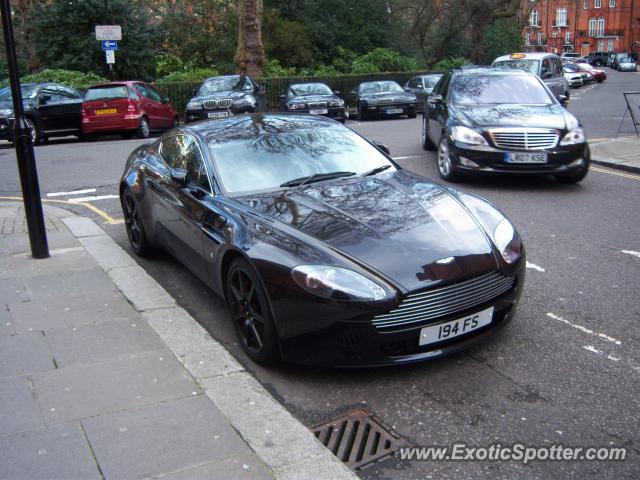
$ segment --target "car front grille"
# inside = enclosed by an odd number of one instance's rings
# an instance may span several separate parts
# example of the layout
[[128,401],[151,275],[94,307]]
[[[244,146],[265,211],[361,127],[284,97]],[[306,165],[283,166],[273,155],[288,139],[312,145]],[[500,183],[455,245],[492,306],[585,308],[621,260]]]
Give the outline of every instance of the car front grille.
[[325,101],[315,101],[313,102],[308,102],[307,104],[310,109],[321,108],[326,108],[327,106],[327,102]]
[[375,328],[382,331],[410,327],[474,307],[479,306],[512,290],[515,285],[515,277],[507,277],[498,272],[494,272],[471,279],[416,293],[409,294],[396,308],[387,313],[376,315],[372,321]]
[[494,144],[499,148],[507,150],[541,150],[553,148],[558,144],[559,136],[556,130],[537,128],[506,128],[502,129],[492,129],[489,132]]
[[204,101],[202,104],[204,109],[210,109],[208,110],[214,109],[229,108],[232,104],[232,100],[227,98],[222,98],[224,99],[210,100]]

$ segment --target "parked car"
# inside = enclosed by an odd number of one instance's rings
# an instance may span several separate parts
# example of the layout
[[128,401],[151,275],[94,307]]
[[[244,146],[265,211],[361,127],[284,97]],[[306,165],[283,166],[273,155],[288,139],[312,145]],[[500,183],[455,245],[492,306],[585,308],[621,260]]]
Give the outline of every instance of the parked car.
[[547,53],[515,53],[499,57],[495,59],[492,65],[494,66],[524,70],[537,76],[543,80],[558,99],[561,96],[569,97],[570,96],[568,83],[564,76],[561,59],[556,55]]
[[326,85],[322,83],[301,83],[288,86],[286,95],[281,95],[280,100],[282,110],[300,113],[306,113],[326,116],[344,123],[346,116],[346,109],[344,101],[338,96],[338,92],[334,92]]
[[413,93],[405,92],[396,81],[373,81],[360,83],[349,95],[350,107],[354,109],[356,114],[360,120],[373,116],[397,116],[406,114],[410,118],[416,118],[417,98]]
[[563,62],[566,61],[574,61],[581,56],[579,53],[571,52],[563,52],[560,56],[560,57]]
[[611,68],[618,70],[618,65],[621,59],[624,58],[628,57],[630,55],[627,53],[615,53],[612,59],[611,60]]
[[588,73],[594,78],[596,82],[601,83],[607,78],[607,73],[603,70],[594,68],[589,63],[584,63],[576,62],[575,65],[579,71]]
[[572,63],[568,63],[563,65],[563,69],[565,73],[570,72],[574,74],[580,74],[582,81],[582,85],[586,85],[588,83],[595,81],[594,77],[588,72],[580,71],[576,65]]
[[619,58],[617,70],[621,72],[626,71],[631,71],[635,72],[637,69],[637,64],[635,60],[631,57],[624,57],[620,59]]
[[416,76],[407,81],[404,86],[405,91],[412,93],[417,97],[417,109],[422,110],[427,97],[430,94],[434,87],[442,76],[442,74],[426,74],[422,75]]
[[118,133],[128,139],[135,135],[141,138],[147,138],[151,131],[165,131],[178,126],[178,116],[167,98],[163,96],[149,84],[138,81],[124,81],[92,86],[85,92],[82,110],[82,130],[84,135],[89,136],[110,133]]
[[186,107],[186,122],[199,120],[224,117],[244,113],[262,111],[264,104],[264,93],[261,88],[251,77],[243,75],[230,75],[207,78],[194,93]]
[[573,71],[565,66],[563,67],[564,73],[565,79],[566,79],[570,87],[574,88],[578,88],[584,84],[583,78],[581,73]]
[[609,52],[591,52],[587,57],[588,61],[586,62],[595,67],[606,66],[608,62]]
[[484,68],[471,70],[457,70],[447,73],[438,84],[427,101],[427,108],[423,116],[422,141],[424,149],[437,149],[437,166],[440,177],[451,182],[464,174],[484,173],[551,174],[561,183],[578,183],[588,174],[590,155],[584,131],[578,120],[568,112],[539,77],[524,71]]
[[[51,137],[81,136],[82,102],[82,93],[77,89],[54,83],[28,83],[21,86],[25,116],[31,131],[32,140],[34,145]],[[15,118],[10,86],[0,89],[0,140],[13,141],[13,130]]]
[[119,191],[130,245],[141,256],[154,247],[166,248],[227,302],[231,321],[246,355],[258,363],[273,363],[281,359],[294,363],[337,366],[371,366],[404,364],[435,358],[468,348],[512,319],[525,282],[525,249],[513,224],[487,200],[442,186],[399,166],[379,146],[338,123],[322,116],[266,113],[189,124],[169,132],[151,144],[138,147],[127,160]]

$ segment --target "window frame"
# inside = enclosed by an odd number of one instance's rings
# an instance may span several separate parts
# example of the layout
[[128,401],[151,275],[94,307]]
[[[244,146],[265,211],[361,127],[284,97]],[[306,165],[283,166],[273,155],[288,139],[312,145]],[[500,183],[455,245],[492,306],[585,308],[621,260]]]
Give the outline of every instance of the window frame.
[[596,35],[596,27],[597,21],[595,17],[590,17],[589,22],[588,33],[590,37],[595,37]]
[[601,8],[602,6],[602,1],[600,0],[594,0],[594,8]]
[[196,146],[204,167],[209,188],[208,190],[197,183],[195,184],[188,181],[187,185],[195,187],[210,195],[214,195],[215,192],[213,179],[205,156],[196,138],[192,135],[186,132],[178,132],[165,136],[158,141],[158,155],[163,164],[166,166],[169,171],[173,171],[177,167],[172,167],[167,161],[163,154],[163,148],[164,142],[170,139],[174,139],[180,136],[190,138]]
[[604,36],[605,28],[605,18],[602,16],[598,18],[597,23],[596,36],[600,37]]

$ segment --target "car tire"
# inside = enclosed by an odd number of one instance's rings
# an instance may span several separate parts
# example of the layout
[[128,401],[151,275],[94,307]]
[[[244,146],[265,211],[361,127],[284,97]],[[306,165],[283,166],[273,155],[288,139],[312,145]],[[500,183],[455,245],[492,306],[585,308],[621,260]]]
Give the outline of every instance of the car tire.
[[281,359],[276,331],[266,293],[257,274],[248,261],[243,258],[237,258],[232,263],[229,269],[226,280],[226,298],[234,328],[244,351],[255,362],[261,364],[271,364],[276,363]]
[[437,156],[437,164],[438,172],[441,178],[447,181],[452,182],[456,181],[460,176],[454,171],[453,162],[450,155],[449,144],[447,137],[444,133],[438,145]]
[[140,124],[136,132],[136,136],[143,139],[149,137],[150,133],[150,128],[148,118],[143,116],[140,121]]
[[147,256],[151,252],[152,248],[148,241],[144,227],[138,202],[133,192],[126,186],[122,194],[121,202],[124,216],[126,232],[132,249],[138,256],[143,257]]
[[429,137],[427,127],[426,115],[423,115],[422,130],[422,145],[423,149],[428,151],[432,151],[436,150],[436,146]]

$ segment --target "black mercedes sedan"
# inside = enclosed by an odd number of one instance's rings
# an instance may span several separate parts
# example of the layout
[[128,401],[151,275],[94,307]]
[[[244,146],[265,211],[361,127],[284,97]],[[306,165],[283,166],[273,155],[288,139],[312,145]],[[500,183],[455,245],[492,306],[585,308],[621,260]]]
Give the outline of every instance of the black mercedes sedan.
[[226,76],[207,78],[195,92],[187,104],[185,116],[187,122],[205,119],[220,118],[238,114],[262,111],[264,102],[264,94],[261,88],[251,77],[242,75],[230,75]]
[[286,94],[280,97],[282,111],[328,116],[342,123],[345,122],[346,114],[346,110],[344,101],[338,97],[338,93],[333,91],[326,85],[322,83],[304,83],[290,85]]
[[417,98],[413,93],[404,91],[396,81],[374,81],[360,83],[357,88],[350,92],[349,99],[350,105],[354,110],[360,121],[373,116],[393,116],[406,115],[410,118],[416,118]]
[[370,366],[406,363],[437,357],[467,348],[513,318],[526,275],[524,246],[513,224],[487,200],[442,186],[400,167],[378,146],[337,122],[317,115],[280,114],[247,114],[175,128],[152,143],[138,147],[128,158],[119,189],[128,237],[134,251],[141,256],[158,246],[171,252],[228,303],[232,322],[246,354],[256,362],[267,363],[282,359],[294,363],[335,366]]
[[428,98],[423,116],[422,139],[423,147],[428,150],[437,150],[437,165],[440,176],[445,180],[453,181],[466,174],[484,173],[551,174],[560,183],[576,183],[584,179],[589,170],[590,154],[584,131],[580,122],[562,106],[568,99],[562,96],[559,101],[544,83],[535,75],[519,70],[492,68],[472,68],[452,71],[444,75]]
[[[51,137],[61,137],[74,135],[80,137],[82,133],[82,110],[83,94],[77,89],[54,83],[26,83],[21,86],[26,121],[31,130],[32,141],[34,145]],[[10,87],[0,88],[0,140],[13,141],[13,127],[15,119]]]

